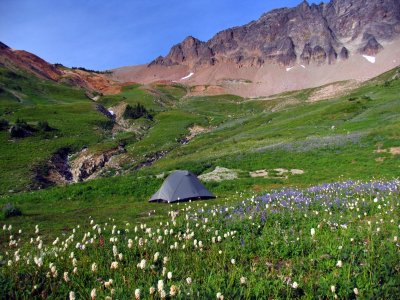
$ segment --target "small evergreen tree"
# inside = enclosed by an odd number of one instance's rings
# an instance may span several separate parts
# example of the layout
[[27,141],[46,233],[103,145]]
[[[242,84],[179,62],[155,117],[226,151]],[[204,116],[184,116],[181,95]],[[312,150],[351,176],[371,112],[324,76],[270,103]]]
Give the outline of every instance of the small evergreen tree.
[[148,118],[146,119],[152,120],[153,117],[152,116],[142,104],[138,103],[134,106],[128,105],[127,106],[123,115],[124,118],[129,119],[137,119],[143,117]]

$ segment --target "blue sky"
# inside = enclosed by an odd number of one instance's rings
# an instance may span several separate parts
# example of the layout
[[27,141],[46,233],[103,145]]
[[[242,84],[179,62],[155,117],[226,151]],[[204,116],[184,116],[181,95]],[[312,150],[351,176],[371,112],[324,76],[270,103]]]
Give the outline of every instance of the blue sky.
[[155,0],[11,0],[0,0],[1,17],[0,22],[0,41],[13,48],[26,50],[35,54],[52,63],[60,62],[67,66],[80,66],[91,69],[102,70],[123,66],[147,63],[160,55],[166,55],[171,47],[190,35],[206,41],[220,30],[245,24],[260,17],[262,13],[278,7],[292,7],[298,5],[302,0],[286,0],[280,1],[258,0]]

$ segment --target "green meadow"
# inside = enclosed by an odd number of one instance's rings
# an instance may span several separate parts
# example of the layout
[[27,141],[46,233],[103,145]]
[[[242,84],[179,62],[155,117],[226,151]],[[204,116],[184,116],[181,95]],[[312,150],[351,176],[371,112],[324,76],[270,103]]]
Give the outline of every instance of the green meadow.
[[[313,184],[349,179],[393,178],[399,176],[399,155],[390,154],[390,148],[399,147],[400,80],[396,79],[397,69],[388,72],[341,97],[310,103],[306,100],[315,89],[277,95],[270,100],[248,99],[227,95],[204,97],[186,97],[186,87],[179,85],[158,85],[147,87],[136,85],[125,87],[121,94],[101,97],[99,103],[109,108],[123,101],[132,105],[140,103],[153,112],[154,118],[140,139],[130,132],[113,135],[110,130],[109,120],[96,110],[96,103],[86,97],[83,91],[1,69],[1,79],[7,87],[0,95],[9,101],[1,101],[2,117],[12,123],[21,118],[33,126],[45,119],[54,130],[49,132],[35,132],[33,136],[21,139],[11,139],[7,131],[1,131],[0,190],[2,203],[12,202],[21,207],[25,214],[21,219],[28,218],[33,201],[44,208],[58,197],[66,210],[71,202],[81,207],[87,205],[87,201],[109,201],[126,205],[145,202],[163,181],[154,176],[177,169],[188,169],[198,175],[212,171],[218,166],[236,170],[239,175],[237,180],[205,183],[211,190],[223,198],[239,192],[263,192],[267,189],[288,186],[308,186]],[[31,190],[34,168],[44,163],[53,153],[62,148],[68,148],[73,153],[85,147],[94,152],[102,151],[116,146],[121,141],[125,141],[128,158],[122,176],[100,178],[89,182],[51,188],[44,191]],[[305,174],[251,178],[249,171],[266,170],[273,174],[278,168],[303,170]],[[188,144],[181,144],[180,140],[188,134],[188,128],[194,124],[207,128],[208,132],[197,135]],[[135,172],[135,166],[162,151],[169,153],[150,166]],[[289,96],[294,99],[293,104],[282,107],[278,103]],[[8,91],[12,88],[19,91],[23,101],[16,99]],[[124,210],[127,218],[133,215],[131,211]],[[51,213],[57,213],[57,205]]]
[[[399,198],[397,181],[381,194],[375,190],[351,193],[348,197],[350,205],[338,206],[316,202],[318,194],[309,195],[314,204],[305,206],[298,212],[294,203],[287,209],[285,196],[276,198],[265,211],[269,218],[265,219],[258,212],[248,213],[259,204],[250,203],[243,209],[241,201],[290,187],[302,190],[315,185],[352,180],[366,182],[377,179],[386,183],[400,176],[400,84],[398,68],[365,83],[345,95],[310,103],[309,98],[318,88],[287,93],[264,99],[247,99],[230,95],[187,97],[188,88],[182,85],[126,86],[119,95],[101,96],[97,103],[85,96],[85,91],[0,68],[0,117],[12,124],[22,119],[35,129],[32,136],[16,139],[6,130],[0,131],[0,206],[9,204],[21,210],[22,215],[0,219],[5,226],[0,237],[1,260],[0,285],[6,298],[38,298],[43,297],[66,298],[71,291],[79,298],[89,298],[93,288],[99,297],[133,298],[137,288],[143,299],[171,297],[186,298],[194,297],[207,298],[224,295],[227,299],[286,298],[388,298],[398,292],[399,247],[396,243],[399,232]],[[73,154],[85,148],[96,154],[114,147],[123,142],[126,150],[122,175],[112,177],[110,172],[90,181],[38,190],[34,180],[35,170],[45,165],[51,156],[62,148]],[[187,169],[199,175],[211,172],[217,167],[225,167],[237,174],[237,179],[205,182],[206,187],[219,197],[215,200],[172,205],[152,204],[146,202],[164,181],[157,175],[179,169]],[[153,116],[153,120],[130,120],[131,124],[141,126],[141,132],[112,132],[113,122],[95,108],[98,103],[108,108],[122,102],[132,105],[141,103]],[[214,230],[224,233],[232,232],[236,240],[226,238],[221,244],[211,243]],[[241,216],[231,221],[220,211],[227,208],[234,211],[250,208]],[[194,124],[205,130],[186,143],[181,143]],[[167,236],[165,244],[159,245],[157,238],[164,227],[174,232]],[[172,259],[170,264],[153,261],[154,252]],[[136,167],[161,153],[163,157],[140,169]],[[46,120],[53,130],[39,131],[38,123]],[[99,274],[91,274],[90,267],[96,261]],[[268,176],[252,177],[254,171],[265,171]],[[113,245],[119,248],[123,258],[113,255]],[[30,237],[37,239],[36,224],[40,229],[39,240],[29,243]],[[137,246],[140,238],[148,240],[148,246]],[[170,212],[180,212],[176,225]],[[379,208],[375,198],[383,202],[385,212]],[[71,263],[70,252],[74,252],[77,264]],[[86,251],[76,247],[76,243],[88,246]],[[92,218],[99,228],[87,225]],[[66,242],[74,229],[79,233]],[[109,224],[115,225],[120,231],[117,235]],[[182,243],[183,236],[196,232]],[[158,281],[163,279],[163,288],[157,288]],[[345,189],[336,194],[346,198]],[[50,262],[56,265],[57,275],[50,266]],[[198,241],[206,244],[200,252]],[[316,237],[309,233],[312,228],[317,231]],[[90,237],[78,225],[91,232]],[[136,266],[146,260],[142,269]],[[172,272],[172,279],[168,278],[167,272]],[[38,248],[41,239],[45,246]],[[141,226],[137,234],[134,226]],[[153,230],[147,233],[145,225]],[[198,267],[202,260],[205,268]],[[321,277],[321,285],[315,284]]]

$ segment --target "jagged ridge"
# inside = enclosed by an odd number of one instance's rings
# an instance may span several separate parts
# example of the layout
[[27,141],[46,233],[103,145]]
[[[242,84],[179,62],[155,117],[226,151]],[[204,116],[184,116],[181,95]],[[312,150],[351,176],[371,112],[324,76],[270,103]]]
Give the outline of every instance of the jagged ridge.
[[287,66],[292,65],[297,62],[304,64],[316,63],[315,64],[333,63],[338,59],[347,59],[351,51],[367,55],[376,55],[383,47],[381,43],[392,40],[400,35],[400,6],[397,0],[374,0],[370,1],[354,0],[333,0],[328,3],[315,4],[309,5],[305,0],[298,7],[277,9],[262,15],[260,19],[243,26],[231,28],[220,32],[207,42],[203,42],[191,36],[187,37],[183,42],[172,47],[168,55],[164,57],[160,56],[148,65],[158,65],[186,65],[190,67],[208,66],[226,62],[233,62],[240,66],[260,66],[267,62],[276,63]]

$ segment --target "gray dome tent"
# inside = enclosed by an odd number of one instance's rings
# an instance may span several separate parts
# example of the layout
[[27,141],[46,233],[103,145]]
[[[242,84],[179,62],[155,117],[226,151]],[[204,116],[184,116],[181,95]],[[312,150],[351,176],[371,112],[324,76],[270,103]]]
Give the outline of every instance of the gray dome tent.
[[168,176],[165,180],[160,188],[151,198],[148,202],[169,202],[167,203],[185,201],[197,199],[210,199],[216,197],[204,187],[204,186],[194,174],[188,171],[175,171]]

